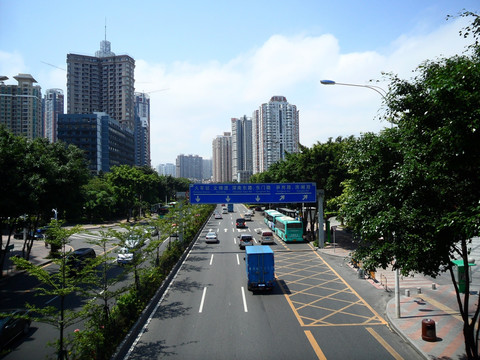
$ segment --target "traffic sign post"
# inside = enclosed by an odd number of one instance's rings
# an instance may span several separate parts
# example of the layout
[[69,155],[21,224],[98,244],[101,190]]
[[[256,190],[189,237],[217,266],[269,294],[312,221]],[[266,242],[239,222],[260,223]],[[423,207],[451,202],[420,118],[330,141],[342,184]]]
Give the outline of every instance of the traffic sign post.
[[243,183],[221,184],[191,184],[190,187],[189,199],[191,204],[208,204],[231,203],[244,203],[253,204],[257,203],[261,204],[266,203],[315,203],[317,199],[316,183],[311,182],[309,183]]

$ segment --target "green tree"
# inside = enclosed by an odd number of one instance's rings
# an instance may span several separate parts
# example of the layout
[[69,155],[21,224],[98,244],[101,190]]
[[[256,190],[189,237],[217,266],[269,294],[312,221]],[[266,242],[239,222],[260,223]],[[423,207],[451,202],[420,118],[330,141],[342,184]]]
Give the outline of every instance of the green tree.
[[[403,80],[391,74],[389,92],[385,100],[387,107],[385,117],[396,126],[377,135],[366,134],[348,150],[346,158],[351,174],[351,179],[347,184],[346,201],[342,210],[348,222],[362,238],[356,256],[364,261],[367,267],[385,267],[391,263],[405,274],[414,271],[434,276],[445,270],[449,272],[456,291],[458,304],[464,323],[463,329],[467,358],[478,359],[478,317],[480,310],[480,300],[472,317],[468,313],[470,301],[469,272],[466,272],[465,292],[462,297],[455,279],[452,258],[462,259],[464,266],[468,268],[469,240],[480,233],[480,188],[477,183],[480,176],[480,94],[480,52],[476,41],[473,50],[462,55],[425,62],[418,67],[415,77],[410,80]],[[476,40],[480,29],[479,16],[466,12],[465,16],[475,16],[472,25],[466,33],[474,34]]]
[[61,223],[57,221],[51,221],[48,235],[52,242],[56,242],[61,245],[61,256],[53,262],[58,265],[59,270],[51,272],[22,258],[13,258],[15,265],[25,270],[30,274],[36,277],[41,283],[36,289],[36,295],[43,296],[52,296],[60,298],[58,307],[51,305],[42,307],[29,304],[26,305],[35,315],[35,320],[49,324],[55,327],[59,331],[59,335],[58,339],[55,343],[58,359],[67,359],[68,340],[65,336],[65,329],[86,316],[85,311],[75,311],[67,309],[65,302],[67,296],[82,294],[83,290],[82,284],[89,281],[88,280],[94,271],[93,264],[87,262],[85,268],[78,270],[73,268],[68,259],[69,252],[66,247],[69,237],[79,232],[81,228],[77,227],[69,229],[61,227]]

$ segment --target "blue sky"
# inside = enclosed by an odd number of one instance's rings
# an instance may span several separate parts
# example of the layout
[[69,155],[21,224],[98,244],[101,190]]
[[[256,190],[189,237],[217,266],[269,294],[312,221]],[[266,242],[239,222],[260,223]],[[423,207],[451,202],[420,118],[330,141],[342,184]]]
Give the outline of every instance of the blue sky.
[[[66,72],[66,54],[71,53],[94,55],[105,36],[105,19],[107,24],[107,37],[117,55],[128,54],[136,60],[136,90],[151,92],[151,123],[152,165],[175,161],[177,154],[191,154],[210,159],[212,138],[230,130],[230,118],[250,114],[274,95],[283,95],[300,110],[300,142],[307,146],[326,141],[330,137],[357,135],[369,131],[376,132],[388,125],[375,118],[381,111],[381,96],[367,89],[320,85],[319,79],[331,79],[345,83],[368,84],[369,80],[382,80],[382,72],[393,72],[407,79],[422,61],[461,53],[469,42],[459,36],[458,31],[468,23],[460,18],[446,21],[446,15],[456,15],[464,9],[475,12],[480,10],[478,0],[406,0],[376,1],[341,0],[333,1],[282,0],[274,1],[188,1],[184,0],[168,1],[68,1],[0,0],[0,75],[9,76],[8,83],[15,83],[13,77],[19,73],[31,73],[43,89],[56,88],[66,89]],[[380,82],[380,86],[387,88],[389,84]]]

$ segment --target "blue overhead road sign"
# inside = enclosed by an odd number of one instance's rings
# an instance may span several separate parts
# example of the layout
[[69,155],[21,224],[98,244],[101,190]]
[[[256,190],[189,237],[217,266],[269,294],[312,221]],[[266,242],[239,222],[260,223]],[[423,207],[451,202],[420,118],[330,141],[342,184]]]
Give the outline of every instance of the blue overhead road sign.
[[310,183],[244,183],[222,184],[190,184],[190,203],[196,204],[240,203],[309,203],[316,202],[316,183]]

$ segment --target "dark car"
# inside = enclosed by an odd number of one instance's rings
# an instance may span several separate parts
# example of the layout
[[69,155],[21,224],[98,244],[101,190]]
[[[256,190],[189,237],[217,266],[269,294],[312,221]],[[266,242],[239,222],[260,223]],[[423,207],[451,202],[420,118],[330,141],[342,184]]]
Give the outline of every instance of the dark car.
[[245,249],[245,246],[252,246],[254,245],[252,236],[248,234],[242,234],[238,236],[239,240],[239,245],[240,249]]
[[236,228],[244,228],[246,227],[246,223],[244,218],[239,218],[237,219],[236,220]]
[[0,350],[5,348],[5,346],[12,342],[16,338],[21,335],[26,335],[29,333],[31,321],[28,317],[28,310],[17,309],[6,312],[2,312],[0,315]]
[[80,248],[72,252],[67,255],[66,262],[67,266],[69,266],[71,274],[76,274],[76,272],[84,268],[88,261],[95,258],[96,254],[93,248]]

